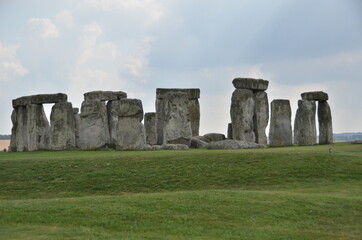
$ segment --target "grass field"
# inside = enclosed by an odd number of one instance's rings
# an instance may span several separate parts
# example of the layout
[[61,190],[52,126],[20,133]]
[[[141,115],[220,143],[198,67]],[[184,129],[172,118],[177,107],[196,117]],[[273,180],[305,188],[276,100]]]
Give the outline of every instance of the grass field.
[[[43,152],[21,153],[0,153],[0,239],[267,239],[361,239],[362,233],[362,145],[354,145],[346,143],[324,146],[274,148],[251,150],[200,150],[178,151],[125,152],[115,151],[83,152]],[[328,153],[331,146],[333,153]]]

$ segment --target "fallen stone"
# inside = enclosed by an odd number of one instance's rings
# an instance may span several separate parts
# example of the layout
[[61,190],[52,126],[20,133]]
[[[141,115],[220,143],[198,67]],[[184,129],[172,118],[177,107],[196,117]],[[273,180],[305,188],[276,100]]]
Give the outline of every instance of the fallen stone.
[[12,100],[12,104],[14,108],[20,106],[25,106],[31,104],[37,104],[50,103],[67,102],[67,95],[63,93],[58,93],[56,94],[43,94],[27,96],[22,97]]
[[284,146],[288,146],[292,145],[292,137],[291,114],[291,109],[289,100],[278,99],[271,101],[271,118],[269,132],[269,142],[270,146],[277,146],[279,147]]
[[318,104],[318,111],[319,131],[319,144],[332,144],[333,142],[333,136],[332,117],[330,107],[327,101],[320,101]]
[[306,100],[323,101],[327,101],[329,97],[328,98],[328,94],[322,91],[315,91],[313,92],[306,92],[301,94],[302,100]]
[[207,145],[207,149],[251,149],[266,148],[266,145],[249,142],[244,141],[232,140],[222,140],[224,141],[212,142]]
[[206,148],[208,144],[208,143],[204,141],[197,137],[192,137],[190,141],[190,145],[189,143],[190,148],[194,148],[197,149],[202,148]]
[[208,143],[213,142],[221,141],[226,139],[225,135],[224,134],[216,133],[210,133],[203,135],[203,140]]
[[258,92],[254,92],[254,98],[255,104],[253,121],[254,125],[255,142],[258,143],[263,144],[267,144],[267,137],[265,131],[269,121],[269,107],[268,96],[266,92],[260,91]]
[[230,113],[232,125],[232,133],[233,139],[238,140],[249,142],[255,142],[255,138],[253,122],[254,110],[255,104],[253,96],[253,92],[251,90],[243,89],[236,89],[232,95]]
[[85,101],[94,100],[104,101],[117,100],[124,99],[122,98],[127,98],[127,93],[120,91],[93,91],[85,93],[84,94],[84,99]]
[[298,100],[298,107],[295,118],[294,125],[294,144],[301,145],[312,145],[316,144],[316,137],[317,139],[316,130],[316,124],[315,120],[316,116],[316,105],[314,100]]
[[164,144],[163,146],[162,144],[162,149],[165,150],[189,150],[189,147],[187,145],[183,144]]
[[146,133],[146,143],[152,145],[153,145],[157,144],[156,125],[156,114],[155,112],[151,112],[149,113],[145,113],[144,122],[145,129]]
[[255,91],[263,91],[267,90],[269,82],[269,81],[261,79],[247,78],[235,78],[232,83],[236,89],[247,89]]
[[163,150],[162,145],[151,145],[151,150]]

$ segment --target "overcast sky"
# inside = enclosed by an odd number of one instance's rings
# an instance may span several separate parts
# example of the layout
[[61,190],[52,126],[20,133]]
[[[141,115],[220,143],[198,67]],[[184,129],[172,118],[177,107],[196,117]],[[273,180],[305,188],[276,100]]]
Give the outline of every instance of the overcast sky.
[[[99,90],[126,91],[129,98],[138,98],[142,100],[145,112],[155,111],[155,88],[201,88],[201,122],[200,133],[219,132],[226,134],[227,124],[230,120],[230,102],[233,89],[232,80],[236,77],[255,77],[269,80],[269,101],[281,98],[290,100],[294,116],[301,92],[321,90],[329,93],[335,133],[362,131],[362,0],[354,0],[200,0],[31,0],[0,0],[0,99],[2,104],[0,108],[0,134],[11,134],[11,99],[27,95],[62,92],[68,94],[68,100],[73,103],[73,107],[80,107],[85,92]],[[51,104],[47,109],[48,114]]]

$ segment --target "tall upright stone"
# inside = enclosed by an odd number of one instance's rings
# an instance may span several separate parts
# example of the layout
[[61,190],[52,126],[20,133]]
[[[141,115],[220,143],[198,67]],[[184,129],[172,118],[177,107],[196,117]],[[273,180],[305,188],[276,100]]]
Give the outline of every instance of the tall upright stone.
[[231,106],[230,113],[232,125],[232,133],[233,139],[238,140],[250,142],[255,142],[254,125],[253,120],[255,104],[252,90],[242,89],[236,89],[232,95],[231,102]]
[[79,148],[79,135],[80,123],[80,119],[79,108],[73,108],[73,113],[75,121],[75,144],[76,148]]
[[50,150],[50,129],[49,122],[45,114],[44,109],[42,104],[30,104],[26,106],[27,113],[27,121],[28,143],[28,151],[45,150]]
[[28,140],[27,119],[27,110],[26,106],[18,106],[14,108],[11,118],[12,117],[13,126],[12,129],[12,136],[10,145],[11,147],[11,151],[16,152],[21,152],[28,151]]
[[163,138],[163,144],[183,144],[188,145],[190,140],[192,136],[192,131],[190,119],[189,114],[189,99],[187,93],[183,92],[167,92],[165,95],[164,113]]
[[50,128],[50,144],[52,150],[71,150],[76,148],[76,121],[72,105],[70,102],[62,102],[60,103],[56,103],[52,108],[50,118],[51,125]]
[[232,130],[233,132],[232,127],[232,123],[228,123],[227,134],[227,139],[233,139]]
[[271,118],[269,132],[269,142],[270,146],[287,146],[292,145],[292,137],[291,114],[291,109],[289,100],[276,99],[271,102]]
[[156,127],[156,113],[154,112],[148,112],[150,113],[145,113],[144,123],[146,134],[146,143],[152,145],[156,145],[157,143],[157,137],[156,132],[157,134]]
[[333,142],[333,136],[332,117],[330,107],[327,101],[319,101],[318,106],[318,112],[319,132],[319,144],[332,144]]
[[269,105],[267,93],[263,91],[258,91],[253,93],[254,94],[254,98],[255,104],[253,122],[254,126],[255,140],[256,143],[267,145],[267,137],[265,131],[269,121]]
[[79,145],[80,149],[85,150],[93,150],[101,148],[105,146],[109,141],[109,132],[107,114],[106,106],[103,101],[95,100],[88,100],[83,102],[81,108],[80,120],[79,133]]
[[316,105],[314,100],[298,100],[298,107],[295,118],[294,125],[294,143],[298,145],[312,145],[316,144],[316,137],[317,139],[316,132]]

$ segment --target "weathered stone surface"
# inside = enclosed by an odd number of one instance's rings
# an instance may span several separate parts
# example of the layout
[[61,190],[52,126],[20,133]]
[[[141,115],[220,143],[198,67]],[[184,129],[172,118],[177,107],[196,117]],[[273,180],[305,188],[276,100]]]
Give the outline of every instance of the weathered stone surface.
[[232,123],[228,123],[227,134],[227,139],[233,139],[232,130],[233,132],[232,127]]
[[329,97],[328,98],[328,94],[322,91],[316,91],[312,92],[306,92],[301,94],[302,99],[304,100],[308,100],[323,101],[327,101]]
[[165,150],[189,150],[189,147],[187,145],[183,144],[164,144],[163,146],[162,144],[162,149]]
[[314,100],[298,100],[298,107],[295,118],[294,125],[294,144],[301,145],[312,145],[316,144],[316,121],[315,123],[316,115],[316,105]]
[[251,90],[243,89],[236,89],[232,94],[230,114],[231,118],[233,134],[233,139],[238,140],[249,142],[255,142],[255,138],[253,122],[254,110],[255,104],[253,96],[253,92]]
[[12,116],[13,128],[12,128],[11,149],[12,152],[19,152],[28,151],[28,141],[27,120],[27,110],[25,106],[21,106],[14,108],[14,110]]
[[330,107],[327,101],[320,101],[318,104],[318,111],[319,131],[319,144],[332,144],[333,142],[333,136],[332,117]]
[[232,140],[222,140],[224,141],[212,142],[207,145],[208,150],[209,149],[241,149],[260,148],[266,148],[266,145],[249,142],[244,141]]
[[24,106],[31,104],[36,104],[51,103],[66,102],[67,100],[67,95],[63,93],[58,93],[56,94],[43,94],[27,96],[21,97],[13,100],[12,103],[13,107]]
[[139,118],[127,117],[121,117],[118,119],[117,126],[117,136],[116,149],[119,150],[147,150],[146,142],[146,138],[144,126],[139,120]]
[[79,112],[79,108],[73,108],[73,114],[78,114]]
[[79,147],[83,150],[92,150],[99,149],[103,147],[110,141],[109,136],[109,131],[107,115],[106,106],[104,102],[96,100],[90,100],[88,101],[83,101],[81,108],[80,120],[79,133]]
[[45,114],[44,109],[42,104],[30,104],[26,106],[27,112],[27,125],[28,137],[27,141],[28,147],[27,151],[46,150],[50,149],[50,128],[48,120]]
[[12,127],[11,132],[11,136],[10,145],[8,151],[11,152],[15,152],[17,151],[16,142],[17,137],[16,133],[17,125],[17,108],[14,108],[11,115]]
[[225,140],[226,138],[224,134],[216,133],[209,133],[204,135],[203,134],[203,139],[204,141],[209,143],[211,142],[215,142]]
[[292,145],[292,138],[291,115],[291,109],[289,100],[277,99],[271,102],[271,118],[269,132],[269,142],[270,146],[287,146]]
[[76,121],[72,105],[70,102],[63,102],[61,103],[56,103],[52,108],[50,119],[51,124],[50,129],[50,145],[52,150],[68,150],[75,149],[76,145],[76,137],[75,133],[76,127]]
[[198,99],[190,99],[189,97],[189,103],[188,103],[190,122],[191,124],[192,136],[197,136],[199,135],[200,117],[200,107]]
[[254,92],[254,98],[255,104],[253,121],[254,125],[255,142],[258,143],[263,144],[267,144],[267,137],[265,131],[269,121],[269,107],[268,96],[266,92],[260,91],[258,92]]
[[151,150],[162,150],[162,145],[151,145]]
[[84,100],[86,101],[93,100],[106,101],[115,100],[119,100],[125,98],[127,98],[127,93],[120,91],[94,91],[90,92],[84,93]]
[[236,89],[247,89],[255,91],[263,91],[267,90],[269,82],[269,81],[261,79],[247,78],[235,78],[232,83]]
[[138,99],[130,99],[126,98],[128,99],[123,99],[119,100],[120,104],[119,103],[118,115],[119,117],[123,117],[138,118],[140,122],[141,121],[143,120],[143,110],[142,101]]
[[144,123],[146,134],[146,143],[152,145],[153,145],[157,144],[156,125],[156,113],[154,112],[150,112],[152,113],[145,113]]
[[189,143],[190,148],[195,148],[197,149],[202,148],[206,148],[208,144],[208,143],[197,137],[192,137],[190,141],[190,145]]
[[120,101],[116,100],[115,101],[111,100],[113,101],[108,101],[107,105],[107,109],[108,123],[110,140],[110,144],[115,147],[115,146],[117,142],[117,136],[118,118],[119,120],[118,112],[120,108]]
[[80,123],[80,115],[81,114],[78,113],[74,114],[75,124],[75,144],[76,148],[79,148],[79,139]]
[[176,144],[178,143],[188,145],[190,140],[192,136],[191,125],[189,116],[188,101],[189,101],[186,93],[180,92],[170,92],[165,95],[164,115],[163,138],[163,144]]
[[165,98],[167,93],[172,92],[176,92],[185,93],[187,94],[187,98],[192,99],[196,99],[200,98],[200,89],[196,88],[186,88],[188,89],[182,88],[157,88],[156,91],[156,98],[160,99]]

